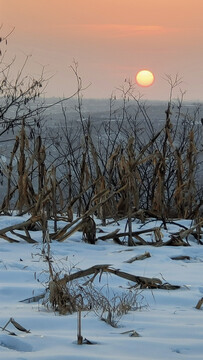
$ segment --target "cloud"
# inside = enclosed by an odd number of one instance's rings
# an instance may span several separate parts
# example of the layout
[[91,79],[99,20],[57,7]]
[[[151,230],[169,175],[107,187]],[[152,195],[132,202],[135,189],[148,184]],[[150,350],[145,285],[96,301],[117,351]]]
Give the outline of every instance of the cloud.
[[73,24],[65,26],[59,27],[62,31],[62,29],[66,32],[75,36],[86,36],[90,37],[115,38],[120,38],[135,37],[138,35],[154,35],[159,34],[164,32],[165,28],[161,26],[153,25],[137,25],[115,24]]

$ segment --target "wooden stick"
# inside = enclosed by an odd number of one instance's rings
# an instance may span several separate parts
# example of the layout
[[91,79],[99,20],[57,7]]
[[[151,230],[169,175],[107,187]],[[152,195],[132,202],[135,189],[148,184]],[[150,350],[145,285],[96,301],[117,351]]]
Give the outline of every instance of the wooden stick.
[[78,324],[77,335],[78,345],[82,345],[83,342],[83,338],[81,334],[81,309],[79,309],[78,312]]

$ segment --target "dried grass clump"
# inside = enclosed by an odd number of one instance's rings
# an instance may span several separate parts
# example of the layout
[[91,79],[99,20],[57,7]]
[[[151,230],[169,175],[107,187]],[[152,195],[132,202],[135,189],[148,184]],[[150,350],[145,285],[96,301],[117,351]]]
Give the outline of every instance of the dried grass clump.
[[138,308],[137,296],[133,291],[129,291],[129,292],[121,294],[122,295],[114,295],[111,299],[107,299],[105,296],[103,299],[103,303],[101,309],[99,309],[100,313],[100,318],[108,324],[115,328],[118,327],[118,324],[123,315],[126,315],[128,312],[137,310]]
[[48,301],[53,309],[61,314],[72,314],[73,312],[84,311],[94,311],[102,320],[106,322],[113,327],[117,327],[117,325],[122,316],[126,314],[130,311],[138,310],[138,290],[130,290],[120,295],[113,295],[111,298],[106,296],[103,291],[96,288],[89,279],[82,285],[75,281],[70,283],[65,286],[62,284],[56,278],[49,283],[49,297]]
[[80,293],[76,294],[75,293],[71,293],[68,288],[57,281],[57,277],[55,277],[49,284],[49,301],[54,311],[58,311],[60,314],[64,314],[68,313],[71,314],[75,312],[80,308],[82,308],[81,299],[81,295]]

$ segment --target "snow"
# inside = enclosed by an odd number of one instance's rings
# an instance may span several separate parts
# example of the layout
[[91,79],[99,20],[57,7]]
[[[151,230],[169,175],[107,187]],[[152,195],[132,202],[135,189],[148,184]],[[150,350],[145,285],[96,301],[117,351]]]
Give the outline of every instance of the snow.
[[[111,240],[98,240],[94,246],[83,242],[81,232],[77,232],[63,242],[59,243],[54,240],[51,244],[51,252],[54,269],[62,274],[85,269],[97,264],[109,264],[114,268],[139,276],[155,277],[174,285],[181,285],[180,289],[175,290],[149,289],[132,289],[132,293],[136,296],[137,308],[122,316],[118,321],[117,327],[113,327],[101,320],[99,314],[89,310],[82,312],[82,336],[91,341],[92,345],[77,345],[77,313],[63,315],[42,304],[42,300],[28,303],[23,300],[43,293],[49,281],[48,265],[42,254],[42,235],[40,231],[31,231],[31,236],[39,243],[32,245],[8,232],[8,236],[18,239],[20,243],[10,243],[0,238],[0,325],[2,329],[11,317],[30,332],[22,332],[15,328],[10,322],[5,329],[14,332],[18,336],[12,336],[6,331],[0,330],[0,356],[1,360],[13,359],[18,360],[83,360],[122,359],[157,360],[187,359],[194,360],[203,358],[203,309],[198,310],[194,307],[203,295],[202,269],[203,255],[203,246],[197,244],[196,240],[190,235],[189,242],[191,246],[185,247],[169,247],[139,246],[129,247],[116,244]],[[101,277],[97,276],[94,281],[94,286],[102,290],[109,299],[112,295],[126,293],[133,283],[112,274],[105,273]],[[26,217],[12,216],[0,216],[0,229],[25,221]],[[123,232],[126,224],[124,220],[117,224],[113,224],[102,227],[98,219],[98,227],[108,233],[118,228]],[[168,230],[162,230],[164,242],[168,240],[170,234],[181,229],[178,225],[168,224]],[[131,258],[149,251],[152,257],[130,263],[124,262]],[[171,257],[182,255],[190,256],[190,260],[172,260]],[[158,221],[145,224],[142,229],[161,225]],[[181,224],[190,227],[192,221],[182,219]],[[137,222],[133,222],[133,230],[138,230],[142,225]],[[153,235],[143,234],[144,240],[149,240]],[[53,232],[53,224],[50,220],[49,224],[50,232]],[[141,336],[137,337],[132,336],[134,330]],[[61,227],[66,223],[60,222]]]

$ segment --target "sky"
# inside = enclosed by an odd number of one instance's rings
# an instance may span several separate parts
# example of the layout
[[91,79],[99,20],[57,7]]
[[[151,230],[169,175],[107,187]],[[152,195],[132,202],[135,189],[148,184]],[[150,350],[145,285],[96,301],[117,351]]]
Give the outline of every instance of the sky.
[[170,87],[166,79],[168,75],[173,79],[177,74],[182,79],[182,83],[174,90],[173,96],[178,97],[184,91],[186,100],[203,101],[203,0],[195,0],[81,0],[0,0],[0,12],[1,36],[5,36],[9,31],[15,27],[14,31],[8,40],[6,58],[17,57],[12,69],[17,72],[22,65],[27,55],[29,55],[29,60],[24,71],[33,76],[39,75],[44,67],[44,77],[50,79],[45,90],[45,96],[70,96],[77,88],[77,82],[71,67],[75,60],[78,64],[78,71],[85,89],[83,93],[85,98],[108,98],[114,93],[119,96],[119,90],[125,83],[126,78],[135,84],[135,74],[142,69],[150,69],[154,74],[155,80],[152,86],[145,88],[135,85],[135,93],[140,95],[147,99],[168,100]]

